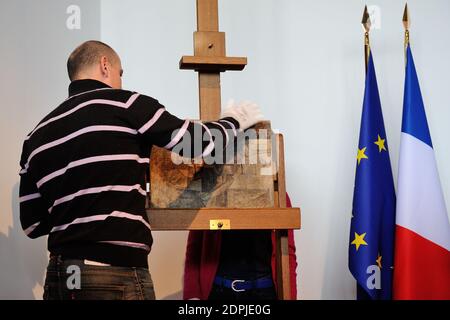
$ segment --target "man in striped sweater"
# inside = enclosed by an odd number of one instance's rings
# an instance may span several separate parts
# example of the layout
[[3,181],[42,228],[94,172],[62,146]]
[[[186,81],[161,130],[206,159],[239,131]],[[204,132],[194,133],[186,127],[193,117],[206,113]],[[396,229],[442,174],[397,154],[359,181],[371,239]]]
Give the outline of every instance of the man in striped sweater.
[[[181,144],[190,141],[191,148],[183,148],[183,157],[205,157],[215,152],[221,152],[227,143],[235,137],[238,130],[244,130],[262,119],[259,108],[253,104],[231,105],[217,122],[203,123],[180,119],[170,113],[155,99],[132,91],[122,90],[121,77],[123,72],[120,59],[112,48],[98,41],[88,41],[76,48],[68,59],[67,66],[70,80],[69,97],[41,121],[25,139],[21,158],[20,185],[20,220],[25,233],[32,238],[48,235],[48,248],[50,255],[44,290],[44,299],[155,299],[153,285],[148,271],[147,258],[153,242],[145,210],[146,186],[146,175],[152,145],[178,151]],[[224,139],[213,139],[212,131],[221,133]],[[200,144],[200,148],[195,148],[193,144]]]

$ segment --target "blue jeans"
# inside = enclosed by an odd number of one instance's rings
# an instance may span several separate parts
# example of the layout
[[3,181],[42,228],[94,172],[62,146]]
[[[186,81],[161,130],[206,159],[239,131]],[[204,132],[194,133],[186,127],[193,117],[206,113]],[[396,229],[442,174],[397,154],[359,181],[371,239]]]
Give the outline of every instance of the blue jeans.
[[152,280],[148,269],[142,268],[121,267],[109,266],[102,266],[86,264],[84,260],[63,259],[59,256],[52,256],[49,261],[44,288],[44,300],[155,300],[155,295]]

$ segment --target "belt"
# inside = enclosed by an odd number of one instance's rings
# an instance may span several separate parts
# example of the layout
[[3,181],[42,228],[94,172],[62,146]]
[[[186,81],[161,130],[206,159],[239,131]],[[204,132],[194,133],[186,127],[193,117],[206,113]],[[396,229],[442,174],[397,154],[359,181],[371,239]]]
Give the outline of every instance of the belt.
[[214,284],[227,288],[229,288],[236,292],[242,292],[247,290],[256,289],[261,289],[273,287],[273,281],[271,277],[267,277],[254,280],[241,280],[237,279],[233,280],[224,278],[217,275],[214,280]]
[[60,255],[55,255],[51,254],[50,256],[50,260],[62,260],[60,261],[69,260],[79,261],[83,262],[84,265],[101,266],[112,266],[109,264],[107,264],[95,261],[85,259],[75,258],[69,258],[63,257]]

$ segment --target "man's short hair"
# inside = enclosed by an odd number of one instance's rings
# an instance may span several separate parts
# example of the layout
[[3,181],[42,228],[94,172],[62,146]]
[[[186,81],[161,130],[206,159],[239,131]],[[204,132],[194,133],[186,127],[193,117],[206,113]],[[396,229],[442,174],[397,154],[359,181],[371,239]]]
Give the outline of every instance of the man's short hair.
[[74,50],[70,55],[67,61],[67,69],[69,78],[71,81],[75,80],[80,71],[86,68],[90,67],[99,61],[102,56],[106,56],[112,61],[116,61],[118,56],[114,50],[109,46],[103,42],[94,40],[90,40],[83,43]]

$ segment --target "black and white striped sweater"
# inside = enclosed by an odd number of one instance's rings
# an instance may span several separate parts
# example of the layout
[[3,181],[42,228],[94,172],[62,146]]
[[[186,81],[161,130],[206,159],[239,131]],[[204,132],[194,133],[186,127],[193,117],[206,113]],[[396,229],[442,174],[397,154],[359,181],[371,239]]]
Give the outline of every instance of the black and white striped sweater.
[[[73,258],[86,259],[119,266],[145,267],[152,243],[150,228],[145,212],[145,175],[148,169],[151,146],[156,145],[171,150],[179,144],[185,136],[199,130],[207,135],[211,129],[220,130],[228,138],[236,135],[239,124],[234,118],[221,119],[217,122],[203,123],[180,119],[172,115],[155,99],[135,92],[113,89],[96,80],[77,80],[69,85],[69,98],[43,119],[26,138],[21,156],[20,187],[20,221],[25,232],[31,239],[48,234],[48,248],[51,253]],[[224,147],[225,141],[217,146],[211,138],[203,142],[199,155],[193,153],[184,156],[193,157],[210,153]]]

